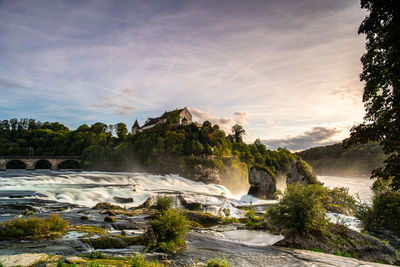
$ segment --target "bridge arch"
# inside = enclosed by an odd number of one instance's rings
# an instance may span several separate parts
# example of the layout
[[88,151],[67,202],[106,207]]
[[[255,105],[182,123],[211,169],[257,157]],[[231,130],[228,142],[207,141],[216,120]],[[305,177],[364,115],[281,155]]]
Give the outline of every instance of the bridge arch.
[[33,163],[34,169],[52,169],[52,164],[50,160],[46,159],[39,159],[37,160]]
[[6,161],[5,166],[8,169],[26,169],[26,162],[22,161],[24,160],[15,159],[11,159]]
[[67,159],[59,162],[57,166],[57,169],[79,169],[83,166],[81,166],[81,162],[80,160],[72,159]]

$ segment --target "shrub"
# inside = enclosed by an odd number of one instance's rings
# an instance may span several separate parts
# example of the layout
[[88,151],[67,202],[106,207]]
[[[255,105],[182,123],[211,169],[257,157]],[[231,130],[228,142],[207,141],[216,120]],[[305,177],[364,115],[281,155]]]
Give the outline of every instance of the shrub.
[[384,228],[391,231],[400,237],[400,226],[399,222],[400,214],[400,192],[391,190],[388,191],[382,191],[382,193],[378,194],[373,197],[373,202],[372,206],[365,203],[359,203],[357,207],[357,211],[356,216],[361,222],[365,230],[374,232],[380,228]]
[[164,267],[164,264],[160,264],[157,262],[155,262],[147,261],[142,254],[134,254],[131,259],[131,267]]
[[93,251],[91,252],[86,256],[90,259],[106,259],[110,257],[108,256],[102,252],[97,251]]
[[164,195],[158,195],[156,198],[154,206],[155,209],[162,213],[167,210],[172,208],[173,204],[173,197]]
[[299,183],[294,184],[289,184],[278,204],[267,210],[266,215],[267,221],[269,225],[277,229],[302,235],[309,234],[319,234],[324,233],[327,227],[328,223],[326,216],[326,210],[322,203],[322,199],[325,195],[324,192],[326,192],[322,186],[317,184],[314,185],[304,186]]
[[207,260],[207,265],[205,266],[210,267],[230,267],[230,265],[229,261],[225,258],[223,259],[216,258],[212,259],[208,261]]
[[186,243],[183,238],[186,234],[188,230],[188,221],[186,217],[178,210],[172,209],[168,209],[155,220],[151,222],[151,226],[154,231],[159,249],[172,252],[174,253],[186,247]]
[[349,214],[354,214],[356,210],[356,201],[354,197],[350,195],[348,191],[349,191],[348,188],[342,187],[336,187],[330,190],[328,188],[328,202],[324,203],[325,208],[331,211],[344,214],[351,215]]
[[68,221],[64,220],[56,214],[51,214],[47,217],[41,218],[36,217],[22,218],[17,218],[0,224],[0,239],[4,240],[15,239],[36,239],[53,238],[58,237],[65,233],[68,229],[69,225]]

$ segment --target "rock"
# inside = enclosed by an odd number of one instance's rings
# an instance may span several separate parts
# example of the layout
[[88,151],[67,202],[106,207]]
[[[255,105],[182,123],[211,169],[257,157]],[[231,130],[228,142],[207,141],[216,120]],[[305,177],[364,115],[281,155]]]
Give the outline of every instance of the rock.
[[145,240],[146,240],[148,244],[157,244],[157,240],[156,236],[152,227],[149,227],[147,231],[145,232],[143,236]]
[[114,216],[106,216],[104,219],[105,222],[116,222],[116,217]]
[[221,178],[220,171],[217,169],[206,167],[205,167],[201,165],[196,165],[194,168],[193,178],[195,181],[199,181],[207,184],[211,183],[215,183],[216,184],[220,183]]
[[137,209],[146,208],[150,208],[152,205],[152,200],[150,196],[147,200],[137,207]]
[[7,204],[3,204],[1,207],[1,208],[5,208],[17,210],[22,210],[27,211],[38,212],[38,209],[32,206],[22,203],[11,203]]
[[251,186],[248,193],[256,197],[264,199],[274,199],[274,195],[276,191],[276,178],[274,173],[267,167],[256,165],[251,168],[249,176],[249,182]]
[[113,198],[115,202],[122,204],[126,203],[130,203],[134,202],[133,199],[134,198],[125,198],[119,197],[115,197]]
[[213,215],[209,213],[205,213],[197,211],[190,211],[188,210],[184,212],[184,213],[189,220],[199,223],[201,226],[205,226],[207,227],[217,225],[223,223],[223,221],[221,217],[219,216]]
[[195,210],[200,211],[204,208],[203,207],[202,203],[194,202],[187,202],[187,200],[182,196],[178,196],[178,198],[180,201],[183,207],[188,210]]
[[123,209],[123,208],[117,205],[114,205],[107,202],[99,202],[101,203],[97,203],[92,209],[100,209],[104,210],[113,209]]
[[49,256],[47,254],[41,253],[29,253],[25,254],[20,254],[14,255],[0,256],[0,261],[4,267],[13,266],[21,266],[23,267],[28,266],[32,266],[36,265],[41,262],[46,260]]
[[67,257],[65,260],[66,263],[69,264],[80,264],[85,263],[88,261],[80,257],[76,256],[70,256],[72,257]]
[[319,183],[315,175],[313,174],[311,166],[304,161],[299,158],[298,158],[295,163],[292,164],[290,172],[287,177],[286,184],[291,184],[299,182],[304,185],[315,184]]
[[87,215],[83,215],[79,218],[82,220],[88,220],[89,218]]

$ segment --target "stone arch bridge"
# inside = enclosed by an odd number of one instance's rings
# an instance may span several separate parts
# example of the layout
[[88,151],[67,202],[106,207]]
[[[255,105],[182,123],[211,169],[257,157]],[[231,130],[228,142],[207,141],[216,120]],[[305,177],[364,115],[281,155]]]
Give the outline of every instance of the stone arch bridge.
[[36,164],[36,163],[43,160],[49,162],[52,170],[57,170],[59,165],[63,162],[68,161],[74,161],[80,164],[81,164],[82,160],[80,157],[76,156],[0,156],[0,169],[1,171],[5,171],[7,167],[7,163],[11,161],[19,161],[24,163],[26,167],[26,170],[35,170]]

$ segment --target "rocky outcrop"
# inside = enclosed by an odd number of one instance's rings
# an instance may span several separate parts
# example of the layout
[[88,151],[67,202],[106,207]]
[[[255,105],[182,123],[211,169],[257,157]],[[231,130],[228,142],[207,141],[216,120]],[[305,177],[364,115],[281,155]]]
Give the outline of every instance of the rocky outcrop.
[[256,165],[251,168],[249,176],[249,182],[251,186],[248,193],[256,197],[264,199],[274,199],[274,195],[276,191],[276,178],[274,174],[268,167],[260,166]]
[[290,172],[287,176],[286,184],[291,184],[299,182],[304,185],[315,184],[319,183],[315,175],[313,174],[311,166],[304,161],[299,158],[298,158],[295,163],[292,164]]
[[193,178],[195,181],[199,181],[207,184],[212,183],[220,183],[221,178],[220,171],[217,169],[207,167],[200,165],[196,165],[194,168]]
[[41,253],[43,254],[35,253],[29,253],[25,254],[20,254],[14,255],[0,256],[0,263],[4,266],[24,266],[22,267],[29,266],[33,266],[45,260],[49,257],[47,254]]

